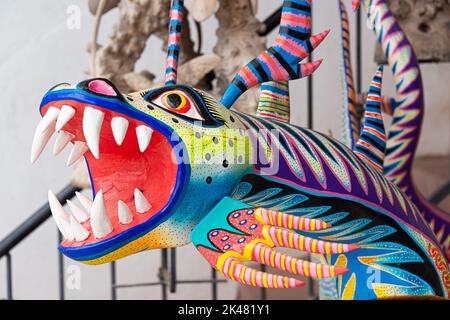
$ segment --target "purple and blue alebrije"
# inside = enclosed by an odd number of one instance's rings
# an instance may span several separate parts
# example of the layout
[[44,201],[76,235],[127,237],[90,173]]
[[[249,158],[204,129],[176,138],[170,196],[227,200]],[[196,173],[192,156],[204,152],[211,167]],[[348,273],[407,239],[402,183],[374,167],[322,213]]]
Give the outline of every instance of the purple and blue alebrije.
[[383,71],[383,65],[378,68],[371,83],[366,102],[364,117],[364,123],[361,135],[355,146],[354,152],[362,159],[374,167],[381,173],[383,173],[383,166],[386,147],[386,136],[381,109],[381,95]]
[[167,57],[166,66],[165,82],[166,86],[175,85],[177,82],[177,73],[179,58],[180,49],[181,31],[183,19],[184,11],[184,0],[172,0],[170,12],[170,19],[168,41],[168,53]]
[[298,79],[308,76],[316,70],[322,61],[316,61],[304,64],[300,64],[320,43],[330,31],[326,31],[311,37],[311,4],[310,0],[294,0],[292,1],[284,1],[282,11],[282,16],[280,25],[279,34],[274,45],[260,55],[240,70],[231,83],[225,92],[221,101],[225,107],[230,108],[241,95],[250,88],[260,84],[272,81],[286,81]]

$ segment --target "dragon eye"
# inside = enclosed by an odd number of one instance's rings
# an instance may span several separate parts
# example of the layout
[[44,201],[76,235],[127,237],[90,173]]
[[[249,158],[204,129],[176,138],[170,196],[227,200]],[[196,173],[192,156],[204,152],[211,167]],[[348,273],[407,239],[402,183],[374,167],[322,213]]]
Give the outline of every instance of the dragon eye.
[[183,92],[179,90],[166,92],[160,95],[152,101],[156,105],[169,111],[175,113],[197,120],[204,120],[197,108],[195,104],[190,97]]

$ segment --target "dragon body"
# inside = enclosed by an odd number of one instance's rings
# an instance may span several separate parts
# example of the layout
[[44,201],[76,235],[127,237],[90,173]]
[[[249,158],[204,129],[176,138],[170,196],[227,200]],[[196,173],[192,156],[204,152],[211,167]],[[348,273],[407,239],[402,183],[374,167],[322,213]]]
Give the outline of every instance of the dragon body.
[[[288,124],[283,116],[288,104],[277,105],[266,99],[261,100],[260,109],[268,108],[257,117],[233,111],[229,108],[244,91],[258,83],[268,83],[263,98],[282,96],[288,101],[287,81],[307,76],[317,69],[319,62],[300,63],[325,37],[327,32],[311,37],[310,0],[284,1],[280,34],[275,44],[239,72],[220,102],[202,91],[176,83],[176,63],[168,63],[167,86],[126,95],[121,93],[107,79],[91,79],[75,85],[63,84],[54,87],[45,95],[40,108],[43,118],[36,130],[32,151],[32,160],[36,160],[53,134],[57,131],[56,154],[71,142],[74,146],[69,164],[84,156],[92,181],[93,201],[79,194],[81,206],[69,203],[69,213],[50,191],[49,199],[55,221],[65,237],[59,248],[68,257],[89,264],[107,263],[144,250],[183,246],[191,241],[208,262],[226,277],[244,284],[268,288],[290,288],[304,285],[300,279],[263,272],[244,265],[245,261],[255,261],[298,275],[322,279],[323,297],[342,299],[362,299],[418,297],[448,298],[450,283],[448,266],[435,236],[416,207],[398,187],[387,180],[378,169],[338,141],[313,131]],[[275,247],[286,247],[316,254],[314,263],[277,252]],[[169,49],[169,58],[176,62],[176,50]],[[182,8],[182,1],[173,1],[173,8]],[[360,154],[370,156],[368,149],[360,148]],[[180,14],[172,17],[178,21]]]

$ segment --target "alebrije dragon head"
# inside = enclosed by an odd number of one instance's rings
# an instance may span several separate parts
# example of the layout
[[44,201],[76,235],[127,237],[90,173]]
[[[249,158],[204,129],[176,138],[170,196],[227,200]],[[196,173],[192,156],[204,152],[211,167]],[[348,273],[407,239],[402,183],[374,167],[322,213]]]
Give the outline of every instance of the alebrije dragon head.
[[[248,74],[255,63],[248,65],[237,75],[220,102],[203,91],[176,84],[181,24],[183,13],[183,1],[176,0],[172,2],[165,87],[124,95],[109,80],[100,78],[84,81],[76,85],[61,84],[54,87],[44,96],[40,109],[43,117],[36,130],[30,161],[35,162],[54,133],[58,135],[53,152],[57,156],[70,142],[74,145],[67,164],[72,165],[84,156],[91,178],[93,201],[78,193],[79,205],[68,200],[69,212],[62,206],[53,192],[49,191],[49,201],[54,219],[65,238],[58,249],[71,258],[89,264],[106,263],[143,250],[181,246],[189,242],[190,232],[215,204],[230,193],[240,180],[252,167],[252,146],[246,128],[230,108],[239,96],[249,88],[264,81]],[[278,49],[302,45],[303,51],[284,60],[289,71],[265,72],[266,80],[288,80],[307,76],[318,68],[321,61],[299,64],[325,37],[329,32],[310,37],[310,7],[306,6],[305,21],[292,22],[292,7],[285,7],[283,13],[286,23],[293,23],[291,39],[279,38],[275,47],[261,55],[270,66],[271,61],[266,59]],[[300,0],[287,2],[288,3],[310,3]]]
[[185,245],[189,238],[189,233],[205,212],[219,199],[230,192],[247,168],[246,135],[230,111],[205,93],[185,86],[167,86],[145,93],[122,95],[107,79],[92,79],[74,86],[65,84],[55,87],[46,94],[41,105],[42,120],[37,129],[32,155],[34,161],[54,132],[58,132],[53,154],[59,154],[70,141],[74,145],[67,164],[72,165],[84,156],[90,174],[94,202],[79,194],[83,208],[69,201],[72,215],[66,213],[53,194],[49,192],[49,200],[55,220],[66,239],[59,249],[74,259],[96,263],[118,258],[140,250]]

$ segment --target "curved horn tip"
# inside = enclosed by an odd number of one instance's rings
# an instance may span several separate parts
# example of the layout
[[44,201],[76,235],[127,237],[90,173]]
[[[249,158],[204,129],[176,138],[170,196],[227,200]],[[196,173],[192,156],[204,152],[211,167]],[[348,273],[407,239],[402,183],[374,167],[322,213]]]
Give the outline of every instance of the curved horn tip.
[[352,0],[352,8],[355,13],[360,7],[361,1],[359,0]]

